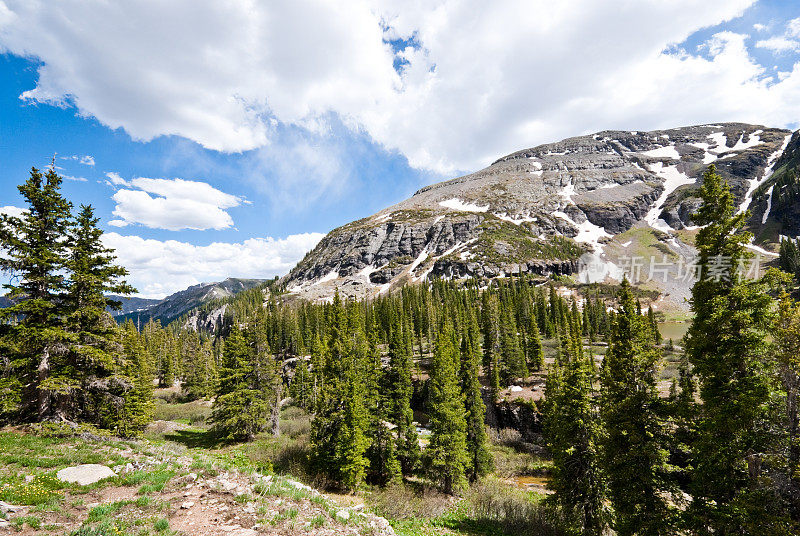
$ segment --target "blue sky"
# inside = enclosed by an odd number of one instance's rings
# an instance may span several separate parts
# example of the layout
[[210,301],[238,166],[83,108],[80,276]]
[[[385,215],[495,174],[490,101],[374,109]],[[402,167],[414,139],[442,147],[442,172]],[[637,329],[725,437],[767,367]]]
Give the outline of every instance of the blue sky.
[[568,0],[553,8],[549,2],[500,1],[490,12],[472,0],[411,3],[353,1],[346,7],[319,0],[255,5],[178,0],[169,4],[144,0],[121,5],[65,0],[56,6],[39,0],[0,0],[0,207],[21,207],[16,188],[32,166],[48,166],[53,153],[69,200],[95,205],[109,239],[142,295],[159,297],[192,284],[231,276],[266,277],[283,274],[330,229],[375,212],[410,195],[421,186],[480,168],[513,150],[597,130],[665,128],[695,123],[738,120],[797,129],[800,116],[800,7],[796,1],[738,0],[619,2],[614,10],[589,1]]

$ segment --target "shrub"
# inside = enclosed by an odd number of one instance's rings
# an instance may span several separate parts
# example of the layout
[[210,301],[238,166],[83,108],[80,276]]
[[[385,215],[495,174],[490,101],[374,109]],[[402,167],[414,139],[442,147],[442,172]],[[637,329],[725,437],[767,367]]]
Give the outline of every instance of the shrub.
[[539,536],[562,536],[570,534],[568,521],[560,510],[544,501],[538,496],[529,492],[511,488],[507,484],[492,479],[471,487],[464,496],[470,517],[476,521],[491,522],[509,534],[535,534]]

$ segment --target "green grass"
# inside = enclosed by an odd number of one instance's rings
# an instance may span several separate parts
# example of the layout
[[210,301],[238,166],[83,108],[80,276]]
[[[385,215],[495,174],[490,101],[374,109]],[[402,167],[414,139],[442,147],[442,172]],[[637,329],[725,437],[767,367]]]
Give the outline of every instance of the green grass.
[[130,501],[116,501],[118,502],[109,503],[97,506],[91,509],[88,514],[87,521],[91,523],[104,520],[110,516],[119,512],[122,508],[130,503]]
[[206,420],[211,414],[211,407],[205,404],[201,401],[194,401],[186,403],[168,403],[162,399],[156,399],[156,404],[154,414],[154,420],[159,420],[174,421],[190,425],[200,425],[205,424]]

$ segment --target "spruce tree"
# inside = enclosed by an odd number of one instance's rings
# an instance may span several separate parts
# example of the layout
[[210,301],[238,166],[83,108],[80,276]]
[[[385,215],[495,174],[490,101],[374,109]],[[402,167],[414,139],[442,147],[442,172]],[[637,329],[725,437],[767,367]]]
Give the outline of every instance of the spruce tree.
[[542,370],[545,362],[544,359],[543,348],[540,333],[536,319],[532,317],[530,323],[527,340],[527,352],[528,366],[529,370],[538,372]]
[[119,435],[126,436],[133,436],[143,429],[145,425],[151,421],[154,412],[153,383],[154,376],[149,357],[143,345],[136,327],[131,320],[127,320],[122,328],[122,345],[124,353],[124,358],[122,370],[122,390],[118,394],[117,402],[113,404],[104,404],[98,409],[102,418],[101,423],[107,427],[114,428]]
[[14,305],[0,310],[0,320],[6,324],[7,335],[15,352],[10,361],[17,382],[7,382],[7,389],[12,390],[12,399],[19,399],[23,406],[15,413],[19,416],[41,420],[67,418],[54,401],[56,397],[66,397],[75,386],[69,375],[71,370],[65,363],[71,337],[66,328],[66,319],[70,311],[64,299],[68,288],[66,273],[69,256],[66,238],[71,222],[71,205],[60,193],[62,180],[51,167],[44,176],[34,167],[27,181],[17,188],[28,206],[20,217],[0,215],[0,248],[5,254],[0,259],[0,270],[13,275],[12,283],[4,285]]
[[229,440],[241,439],[251,440],[268,426],[271,415],[271,406],[272,396],[264,392],[256,382],[251,351],[243,332],[234,324],[224,344],[219,383],[211,417],[214,431],[222,437]]
[[[552,476],[548,486],[555,491],[555,499],[571,516],[583,534],[599,536],[605,530],[607,515],[605,508],[606,486],[602,471],[600,444],[602,433],[597,412],[592,400],[591,367],[584,359],[578,359],[573,343],[565,342],[559,361],[549,372],[546,383],[544,422],[544,435],[553,460]],[[573,339],[570,333],[565,333],[561,341],[568,341]]]
[[609,496],[615,515],[613,526],[619,536],[675,534],[674,514],[669,505],[670,484],[665,432],[660,412],[661,405],[657,389],[657,369],[661,354],[656,347],[651,322],[637,312],[629,284],[625,278],[618,296],[618,311],[611,331],[611,344],[605,356],[602,369],[601,414],[606,432],[603,448],[603,463],[608,483]]
[[698,381],[702,403],[693,450],[694,459],[691,514],[694,528],[701,533],[730,534],[747,534],[759,520],[768,502],[759,483],[761,459],[769,437],[767,417],[770,413],[770,379],[765,368],[767,348],[767,331],[772,315],[773,301],[762,282],[745,280],[737,271],[740,263],[748,258],[745,247],[752,237],[741,230],[750,213],[737,213],[731,191],[712,165],[705,173],[699,195],[703,202],[692,220],[701,227],[696,238],[696,246],[699,251],[699,277],[692,289],[691,307],[695,317],[686,338],[686,352]]
[[416,429],[413,423],[413,412],[411,406],[413,391],[411,372],[411,348],[405,335],[400,317],[396,315],[391,328],[389,344],[389,365],[387,373],[387,390],[389,394],[389,422],[395,425],[396,444],[395,453],[400,462],[404,474],[410,474],[419,460],[420,453]]
[[464,403],[458,380],[459,357],[455,345],[455,337],[451,321],[447,318],[437,338],[430,379],[430,425],[431,433],[430,442],[426,450],[430,478],[434,482],[440,484],[444,492],[451,494],[463,488],[466,484],[465,471],[468,460]]
[[[70,334],[69,349],[64,357],[58,374],[62,381],[61,395],[54,398],[54,404],[62,417],[90,422],[94,422],[100,406],[111,402],[111,385],[121,370],[120,348],[117,325],[106,308],[119,309],[120,303],[106,298],[107,293],[128,294],[136,291],[122,279],[127,275],[127,270],[114,264],[113,251],[105,247],[101,241],[103,232],[97,226],[98,221],[91,206],[82,205],[76,220],[69,230],[69,256],[67,262],[69,277],[68,290],[64,299],[68,310],[66,328]],[[143,353],[136,361],[147,361],[148,375],[152,369],[149,353]]]
[[493,465],[493,461],[487,446],[488,440],[485,425],[485,417],[486,409],[483,399],[479,380],[480,366],[480,349],[478,341],[479,332],[477,322],[474,313],[470,310],[467,328],[463,336],[461,346],[461,390],[465,401],[466,423],[466,438],[468,458],[466,468],[467,477],[472,482],[489,473]]
[[777,378],[781,385],[784,404],[782,419],[777,428],[779,430],[776,451],[782,478],[782,494],[786,502],[789,514],[796,527],[800,526],[800,410],[798,404],[800,404],[800,307],[785,292],[780,298],[779,313],[774,326],[774,356],[776,367]]

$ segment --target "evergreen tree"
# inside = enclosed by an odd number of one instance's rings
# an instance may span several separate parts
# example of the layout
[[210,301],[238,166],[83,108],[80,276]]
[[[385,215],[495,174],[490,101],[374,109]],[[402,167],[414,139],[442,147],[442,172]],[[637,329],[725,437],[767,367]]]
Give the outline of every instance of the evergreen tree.
[[466,438],[468,459],[466,469],[468,479],[472,482],[485,475],[492,469],[493,461],[487,446],[488,440],[484,421],[486,409],[481,392],[481,386],[479,381],[480,365],[480,348],[477,340],[479,332],[475,315],[470,311],[468,325],[461,342],[461,389],[465,402],[466,426]]
[[390,336],[389,349],[389,365],[387,376],[389,399],[389,421],[396,426],[395,431],[397,444],[394,450],[402,468],[403,474],[410,474],[419,459],[419,449],[418,438],[413,421],[413,412],[411,406],[413,391],[411,372],[412,363],[410,346],[407,339],[404,335],[399,315],[394,318]]
[[136,435],[145,425],[151,421],[154,410],[153,389],[153,381],[154,377],[149,358],[141,342],[138,331],[132,321],[128,320],[122,328],[122,345],[124,353],[124,359],[122,371],[123,375],[121,384],[117,384],[121,389],[117,392],[118,396],[115,404],[105,404],[100,407],[101,423],[109,428],[115,428],[118,434],[124,436]]
[[781,297],[778,316],[774,328],[774,352],[777,376],[781,386],[784,403],[782,419],[778,426],[779,434],[776,450],[783,483],[782,490],[791,519],[796,529],[800,527],[800,411],[797,406],[800,401],[800,307],[784,293]]
[[504,385],[508,386],[517,379],[523,379],[527,377],[528,371],[526,366],[525,359],[519,344],[519,338],[514,320],[509,307],[504,307],[501,316],[501,323],[500,327],[501,335],[502,369],[501,375]]
[[256,382],[251,351],[243,334],[235,324],[224,343],[220,378],[211,418],[216,433],[229,440],[238,439],[252,440],[256,434],[267,428],[271,413],[271,396],[264,392]]
[[[605,494],[605,483],[602,472],[600,446],[601,430],[597,413],[592,401],[591,366],[584,360],[578,359],[574,352],[574,346],[565,342],[559,362],[549,372],[546,383],[544,432],[548,447],[553,458],[553,469],[549,487],[555,491],[555,499],[573,518],[583,534],[600,536],[605,528],[607,515],[604,508]],[[570,333],[565,333],[562,341],[572,340]]]
[[651,322],[637,312],[628,281],[624,279],[618,298],[618,309],[611,335],[611,344],[605,356],[602,369],[601,414],[606,431],[603,452],[603,461],[608,483],[609,496],[615,512],[614,527],[619,536],[638,535],[669,535],[675,533],[674,518],[668,500],[670,489],[665,432],[659,412],[660,402],[657,389],[657,370],[660,354],[656,347]]
[[430,425],[431,433],[430,442],[426,450],[430,477],[433,482],[439,483],[444,491],[451,494],[463,488],[466,482],[465,471],[468,460],[466,437],[466,423],[464,413],[464,400],[459,387],[458,374],[458,353],[455,347],[455,337],[450,319],[445,319],[444,325],[437,338],[430,379]]
[[[102,231],[97,226],[98,221],[91,206],[81,206],[81,210],[69,232],[69,255],[67,263],[70,279],[68,290],[65,298],[68,314],[66,326],[70,334],[69,349],[63,357],[59,373],[62,384],[60,395],[53,398],[58,414],[71,420],[77,419],[88,422],[95,422],[101,405],[113,402],[109,390],[120,372],[121,358],[117,324],[107,311],[108,307],[119,309],[120,304],[105,297],[107,293],[130,294],[136,290],[121,279],[128,273],[125,269],[114,264],[113,252],[102,244]],[[152,371],[149,355],[142,350],[142,355],[134,358],[138,361],[147,362],[147,370]]]
[[527,340],[528,366],[529,370],[538,372],[541,371],[544,366],[544,359],[543,348],[539,330],[536,319],[532,317],[530,323]]
[[698,381],[702,403],[693,450],[694,459],[691,514],[694,527],[699,533],[730,534],[747,534],[771,515],[765,514],[771,500],[759,483],[761,460],[769,439],[770,381],[766,369],[767,335],[773,301],[762,282],[745,280],[736,272],[741,262],[747,259],[745,247],[752,237],[741,230],[750,213],[737,213],[730,190],[712,164],[706,172],[698,195],[704,201],[692,220],[702,227],[695,238],[699,253],[699,278],[692,288],[691,306],[695,316],[686,338],[686,352]]
[[5,384],[14,399],[20,400],[23,406],[15,414],[40,420],[69,418],[62,413],[64,404],[53,404],[56,397],[66,398],[75,386],[70,376],[71,371],[66,356],[71,337],[65,326],[69,310],[64,300],[68,285],[66,272],[69,256],[66,238],[71,222],[71,205],[60,193],[62,180],[51,167],[44,176],[34,167],[27,181],[17,188],[28,206],[20,217],[0,215],[0,248],[5,254],[0,259],[0,269],[12,275],[17,284],[4,284],[14,305],[0,310],[0,320],[6,323],[5,330],[15,353],[9,361],[15,381]]

